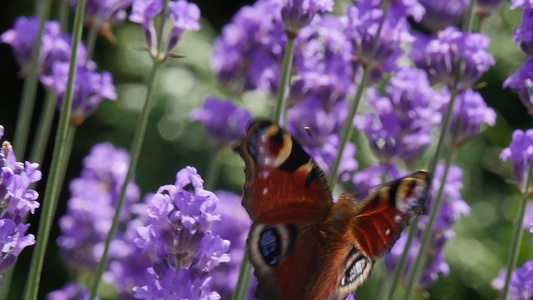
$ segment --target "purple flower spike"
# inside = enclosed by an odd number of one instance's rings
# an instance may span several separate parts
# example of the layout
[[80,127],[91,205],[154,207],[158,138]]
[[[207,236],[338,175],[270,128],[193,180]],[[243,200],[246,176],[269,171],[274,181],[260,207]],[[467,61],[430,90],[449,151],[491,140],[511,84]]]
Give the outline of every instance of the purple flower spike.
[[284,29],[288,37],[294,39],[297,37],[300,30],[309,24],[318,12],[332,12],[334,5],[334,0],[284,0],[284,5],[281,11],[282,19],[284,23]]
[[212,233],[224,239],[229,240],[231,244],[228,253],[232,257],[229,263],[222,264],[217,268],[213,274],[216,289],[220,294],[223,299],[231,298],[237,284],[241,263],[244,256],[247,236],[251,225],[251,221],[245,209],[241,204],[242,196],[226,191],[216,191],[215,193],[220,200],[217,204],[216,212],[220,214],[223,221],[212,227]]
[[449,87],[453,85],[455,76],[455,71],[458,59],[463,59],[461,74],[461,83],[466,88],[471,88],[488,69],[496,63],[493,56],[487,52],[490,41],[488,37],[482,34],[472,33],[464,33],[453,27],[448,27],[444,31],[440,32],[437,38],[433,38],[423,35],[418,35],[416,40],[413,45],[413,49],[411,56],[416,66],[426,71],[432,84],[444,83]]
[[26,67],[30,62],[35,41],[37,37],[39,28],[39,19],[35,17],[28,18],[24,17],[20,17],[15,22],[13,28],[6,31],[0,37],[0,42],[11,45],[14,51],[16,58],[22,69],[26,69]]
[[[479,93],[469,89],[458,95],[454,106],[452,122],[450,132],[457,132],[456,140],[453,146],[457,147],[461,146],[479,133],[483,124],[494,126],[496,122],[496,113],[492,108],[488,107],[482,97]],[[443,90],[443,99],[447,99],[446,103],[450,98],[448,90]],[[441,112],[444,114],[447,108],[447,104],[442,106]],[[452,138],[449,134],[448,139]]]
[[525,62],[521,69],[514,73],[508,78],[507,78],[503,84],[503,88],[511,88],[517,90],[521,101],[527,110],[530,115],[533,115],[533,59],[529,59],[529,60]]
[[391,79],[390,84],[385,90],[385,95],[381,96],[376,89],[369,89],[369,103],[376,112],[356,117],[355,124],[359,130],[364,131],[370,142],[371,147],[382,163],[389,164],[399,159],[409,164],[421,156],[431,141],[431,133],[433,126],[441,122],[441,115],[438,111],[439,107],[434,100],[434,93],[424,72],[419,70],[407,68],[401,70]]
[[533,26],[533,9],[525,9],[523,13],[523,17],[521,26],[517,27],[514,33],[513,39],[515,43],[519,43],[521,49],[524,53],[530,57],[533,57],[533,33],[531,29]]
[[[107,72],[98,73],[87,67],[83,66],[78,66],[74,86],[74,92],[71,117],[71,124],[78,126],[82,124],[88,116],[90,116],[104,99],[117,100],[117,96],[111,73]],[[68,62],[58,62],[53,65],[51,75],[41,79],[43,83],[51,88],[56,94],[58,98],[58,107],[61,107],[65,95],[70,67]]]
[[383,10],[375,8],[364,9],[365,7],[360,8],[353,6],[348,9],[348,21],[349,19],[348,32],[349,38],[353,41],[358,59],[363,63],[368,62],[372,56],[375,62],[381,63],[391,56],[399,47],[402,42],[411,42],[413,39],[408,30],[409,26],[406,17],[402,15],[387,14],[379,38],[377,36],[379,25],[383,17]]
[[[521,268],[514,270],[511,279],[509,290],[508,300],[525,300],[533,298],[533,261],[527,261]],[[499,273],[498,277],[492,280],[491,285],[494,289],[498,290],[502,290],[504,286],[507,270],[503,269]]]
[[[47,300],[69,300],[73,299],[84,300],[90,300],[90,292],[86,289],[74,283],[67,283],[61,290],[53,291],[47,295]],[[98,296],[94,299],[100,299]]]
[[234,105],[230,100],[219,100],[213,97],[208,97],[203,108],[194,109],[189,116],[192,120],[201,122],[210,136],[215,140],[215,147],[219,149],[238,139],[244,132],[251,119],[251,113]]
[[141,299],[220,299],[219,294],[210,290],[214,280],[210,273],[219,265],[230,261],[228,254],[230,242],[215,235],[209,230],[212,223],[220,220],[221,216],[215,213],[216,203],[219,199],[212,193],[203,189],[203,181],[194,168],[188,167],[178,172],[175,184],[162,186],[150,201],[147,208],[148,216],[146,226],[137,227],[139,236],[135,241],[136,245],[150,258],[152,266],[146,270],[144,285],[133,287],[135,297]]
[[[90,26],[94,26],[101,27],[106,24],[115,24],[123,22],[127,17],[126,11],[132,4],[134,0],[87,0],[86,5],[85,22]],[[77,6],[79,0],[70,0],[73,6]]]
[[[29,188],[31,184],[41,179],[41,172],[37,170],[39,165],[35,163],[25,162],[26,163],[17,162],[14,151],[10,143],[6,141],[0,146],[0,258],[0,279],[2,274],[14,265],[18,257],[25,247],[35,244],[35,237],[31,234],[25,235],[30,225],[23,223],[24,219],[29,212],[33,214],[40,205],[37,201],[38,196],[37,192]],[[0,138],[3,137],[4,130],[3,126],[0,126]]]
[[[419,3],[419,0],[398,0],[389,2],[390,8],[390,13],[398,16],[411,17],[416,21],[419,22],[425,14],[425,10],[424,6]],[[353,0],[352,2],[362,9],[366,10],[369,9],[382,9],[384,4],[382,0],[361,1]]]
[[426,13],[422,19],[421,24],[432,32],[437,32],[444,29],[449,26],[456,24],[459,19],[467,9],[470,2],[470,0],[451,0],[445,1],[423,0],[418,1],[424,6]]
[[529,0],[511,0],[511,4],[510,9],[514,9],[520,7],[524,8],[525,9],[533,9],[533,1]]
[[[177,44],[182,34],[186,30],[200,30],[199,20],[200,16],[200,11],[197,5],[183,0],[169,2],[170,18],[174,23],[169,36],[166,41],[160,41],[166,44],[166,51],[161,58],[165,58],[173,49]],[[132,22],[142,24],[145,31],[145,35],[151,55],[154,57],[158,54],[156,48],[158,43],[154,21],[155,17],[163,12],[164,4],[164,0],[133,0],[132,13],[128,19]]]
[[533,128],[525,132],[518,130],[514,131],[512,141],[508,148],[505,148],[500,155],[500,157],[503,161],[507,161],[511,160],[513,164],[513,178],[523,194],[525,188],[529,167],[533,159]]

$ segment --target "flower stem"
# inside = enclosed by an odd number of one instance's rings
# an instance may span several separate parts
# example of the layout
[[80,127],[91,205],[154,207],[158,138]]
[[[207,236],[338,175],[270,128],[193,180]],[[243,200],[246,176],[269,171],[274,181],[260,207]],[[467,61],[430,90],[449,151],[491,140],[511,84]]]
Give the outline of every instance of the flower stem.
[[520,208],[517,219],[516,218],[515,228],[512,241],[511,242],[511,247],[507,266],[507,270],[505,282],[504,287],[502,291],[502,295],[500,299],[507,299],[509,292],[510,284],[512,273],[515,268],[517,264],[518,257],[520,250],[520,245],[522,244],[523,232],[524,231],[523,226],[526,210],[527,201],[529,196],[529,190],[530,184],[533,178],[533,159],[530,163],[530,165],[527,177],[525,184],[525,187],[522,192],[522,199]]
[[37,297],[41,272],[47,245],[58,199],[64,175],[60,172],[66,168],[62,165],[68,162],[65,155],[67,145],[71,144],[68,140],[69,137],[73,138],[73,134],[69,134],[70,115],[72,107],[77,61],[77,56],[83,28],[83,20],[85,12],[86,0],[79,0],[75,16],[72,43],[72,50],[70,60],[69,72],[64,101],[63,101],[59,123],[49,177],[46,187],[42,213],[38,233],[35,251],[31,262],[29,274],[29,279],[26,284],[24,299],[31,300],[35,300]]
[[343,127],[341,137],[341,141],[336,159],[330,173],[330,177],[329,180],[331,188],[333,189],[337,181],[338,177],[337,173],[342,159],[342,155],[346,145],[351,138],[353,134],[354,127],[353,126],[353,119],[356,113],[361,99],[366,86],[371,74],[372,70],[371,66],[367,66],[369,67],[363,68],[363,76],[358,86],[357,91],[352,104],[347,118]]
[[41,1],[36,1],[36,10],[38,6],[40,25],[38,34],[34,44],[30,66],[28,77],[25,80],[22,94],[20,107],[18,115],[14,140],[14,146],[16,155],[20,161],[24,161],[24,158],[31,121],[35,100],[38,82],[39,70],[40,63],[39,59],[44,31],[45,23],[49,15],[52,0],[43,0]]
[[97,39],[99,30],[99,27],[95,25],[91,26],[90,26],[87,38],[87,60],[93,59],[92,58],[94,53],[94,49],[96,44]]
[[215,183],[218,177],[220,169],[220,158],[222,149],[215,149],[215,152],[209,164],[206,175],[205,180],[204,188],[207,190],[211,190],[215,187]]
[[161,37],[164,26],[164,20],[167,18],[169,10],[169,0],[165,0],[165,6],[161,18],[161,22],[159,27],[158,54],[153,59],[153,63],[148,82],[148,89],[143,109],[141,113],[140,119],[137,124],[133,141],[130,150],[131,159],[126,177],[121,187],[119,198],[113,219],[111,227],[105,241],[105,247],[92,283],[90,298],[91,300],[95,298],[97,293],[98,287],[103,273],[107,267],[109,250],[112,240],[118,228],[121,213],[125,198],[127,187],[133,178],[137,164],[139,159],[140,153],[145,135],[152,104],[155,98],[155,91],[162,65],[164,61],[160,54],[162,47]]
[[353,119],[357,111],[358,107],[374,66],[374,58],[377,52],[382,31],[384,23],[389,11],[390,5],[389,1],[383,1],[383,13],[376,35],[376,40],[371,54],[363,69],[363,76],[357,88],[357,91],[348,115],[342,130],[342,137],[336,159],[330,173],[330,178],[329,180],[332,191],[333,190],[338,179],[337,175],[345,146],[352,137],[353,133]]
[[282,125],[284,119],[283,114],[286,106],[286,102],[288,97],[290,78],[293,61],[294,50],[295,38],[288,37],[287,46],[285,50],[283,61],[281,82],[280,83],[276,108],[274,116],[274,122]]
[[32,149],[30,155],[30,161],[35,162],[41,164],[43,160],[44,154],[49,140],[50,132],[55,113],[55,109],[57,104],[57,98],[55,94],[51,89],[47,89],[47,94],[44,105],[44,109],[42,110],[35,138],[35,142],[32,146]]
[[251,263],[249,259],[249,251],[247,246],[241,264],[240,272],[235,292],[231,299],[234,300],[243,300],[247,299],[247,296],[249,292],[251,279]]
[[69,12],[69,4],[67,0],[62,0],[59,5],[58,19],[61,27],[61,32],[66,32],[68,28]]

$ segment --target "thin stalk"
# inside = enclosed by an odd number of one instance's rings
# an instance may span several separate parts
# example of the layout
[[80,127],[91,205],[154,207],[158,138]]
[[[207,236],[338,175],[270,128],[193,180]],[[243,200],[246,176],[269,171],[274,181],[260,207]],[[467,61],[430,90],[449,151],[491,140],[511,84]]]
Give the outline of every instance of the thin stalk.
[[333,189],[337,181],[338,177],[337,175],[340,164],[342,157],[343,152],[348,142],[351,138],[353,134],[354,129],[352,121],[357,111],[359,104],[373,68],[367,67],[363,69],[363,76],[359,85],[355,96],[350,109],[349,114],[347,118],[343,127],[341,137],[341,141],[336,159],[331,171],[329,180],[331,188]]
[[92,59],[94,52],[94,50],[98,36],[99,28],[98,26],[92,25],[94,26],[90,26],[87,38],[87,58],[88,60]]
[[47,144],[48,144],[52,123],[54,118],[55,110],[57,103],[57,98],[55,94],[51,89],[47,89],[47,95],[45,101],[43,110],[42,110],[35,138],[30,155],[30,161],[42,164],[43,159]]
[[523,226],[526,210],[527,201],[529,196],[529,190],[530,184],[533,178],[533,159],[530,163],[530,165],[527,177],[525,184],[525,187],[522,192],[522,199],[518,217],[516,220],[514,233],[513,234],[513,238],[511,242],[511,246],[510,253],[507,266],[507,271],[506,275],[505,284],[500,299],[505,300],[508,296],[512,274],[517,264],[518,257],[520,250],[520,245],[522,244],[523,232],[524,231]]
[[293,61],[294,51],[295,38],[290,38],[289,36],[288,40],[284,55],[282,68],[282,75],[278,95],[277,103],[275,112],[274,117],[274,122],[282,125],[284,119],[282,115],[285,109],[288,96],[290,78]]
[[342,130],[342,137],[337,156],[334,164],[331,170],[329,182],[333,190],[338,179],[337,173],[340,166],[340,162],[346,145],[353,135],[353,119],[357,111],[359,104],[373,68],[374,60],[375,55],[378,49],[379,41],[385,20],[388,14],[390,6],[389,1],[384,1],[383,8],[383,14],[376,35],[376,42],[366,66],[363,69],[363,76],[359,84],[347,119],[346,120]]
[[414,262],[411,273],[409,277],[404,300],[411,300],[411,294],[415,285],[418,281],[422,272],[424,266],[427,259],[427,251],[433,236],[433,229],[444,202],[442,198],[450,167],[455,158],[457,151],[454,147],[446,153],[445,164],[445,168],[441,180],[440,186],[433,204],[429,221],[423,231],[420,243],[419,253]]
[[0,284],[0,300],[7,300],[9,295],[10,288],[13,277],[14,271],[14,267],[13,267],[1,275],[3,276],[2,281]]
[[407,240],[403,251],[398,264],[396,267],[391,285],[388,290],[388,292],[385,299],[389,300],[393,300],[395,293],[396,295],[396,290],[400,281],[400,277],[403,275],[406,265],[410,247],[418,230],[418,215],[414,222],[410,223],[409,230]]
[[52,0],[41,0],[36,2],[36,7],[38,6],[40,25],[38,34],[34,44],[28,77],[25,80],[22,94],[20,107],[17,119],[17,123],[15,128],[14,147],[16,155],[20,161],[24,161],[24,158],[31,121],[33,111],[35,102],[35,98],[37,89],[40,63],[39,64],[39,59],[44,31],[45,23],[49,16],[51,4]]
[[162,51],[162,34],[164,27],[165,21],[169,13],[169,0],[165,0],[165,5],[161,17],[158,35],[158,53],[153,59],[153,65],[149,75],[147,96],[144,105],[139,121],[137,124],[133,141],[130,150],[131,159],[126,177],[121,189],[119,198],[113,219],[112,225],[106,239],[105,248],[100,261],[92,284],[90,298],[91,300],[95,298],[101,278],[108,264],[108,257],[110,245],[119,225],[121,211],[125,200],[125,196],[128,184],[132,181],[139,158],[145,134],[152,105],[154,98],[156,86],[164,59],[161,55]]
[[249,251],[247,246],[241,263],[240,272],[236,288],[234,293],[231,299],[234,300],[242,300],[247,299],[250,287],[251,277],[251,263],[249,259]]
[[45,253],[56,208],[60,190],[63,180],[61,172],[66,168],[62,165],[67,163],[68,159],[65,159],[66,148],[68,144],[70,115],[73,99],[77,60],[77,56],[83,28],[83,20],[85,12],[86,0],[79,0],[75,16],[72,44],[72,48],[67,86],[61,112],[49,177],[46,187],[42,213],[37,238],[35,250],[30,266],[29,277],[25,288],[24,299],[31,300],[35,300],[38,293],[40,278]]
[[69,12],[69,4],[67,0],[60,1],[58,16],[58,19],[61,26],[61,30],[62,32],[66,32],[68,28]]
[[211,190],[215,187],[215,183],[218,177],[220,169],[220,158],[222,149],[216,149],[211,161],[210,161],[205,178],[204,188],[207,190]]

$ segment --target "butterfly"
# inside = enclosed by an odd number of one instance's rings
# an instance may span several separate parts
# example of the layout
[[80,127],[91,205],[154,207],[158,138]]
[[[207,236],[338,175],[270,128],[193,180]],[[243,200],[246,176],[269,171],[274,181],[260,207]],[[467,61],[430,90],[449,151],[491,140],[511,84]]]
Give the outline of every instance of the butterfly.
[[333,202],[331,189],[323,172],[293,137],[278,125],[266,120],[256,120],[251,123],[235,148],[245,162],[245,174],[244,193],[242,203],[253,221],[247,241],[250,259],[255,269],[258,285],[255,296],[259,299],[278,300],[344,299],[359,288],[370,275],[374,262],[391,248],[412,216],[425,212],[425,200],[430,180],[427,172],[419,171],[395,181],[386,183],[365,199],[358,201],[350,194],[342,194],[337,202]]

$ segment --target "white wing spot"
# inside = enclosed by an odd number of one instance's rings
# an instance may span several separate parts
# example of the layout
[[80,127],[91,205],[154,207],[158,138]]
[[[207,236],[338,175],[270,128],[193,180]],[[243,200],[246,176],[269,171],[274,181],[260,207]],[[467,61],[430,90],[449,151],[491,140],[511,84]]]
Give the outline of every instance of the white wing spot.
[[259,173],[258,177],[262,179],[265,179],[269,177],[270,176],[270,172],[268,171],[263,171]]
[[263,195],[266,195],[268,192],[268,188],[264,188],[262,192]]
[[396,215],[394,218],[394,220],[396,223],[400,223],[402,221],[402,217],[400,215]]
[[387,237],[390,233],[390,229],[387,229],[385,233],[385,234]]

